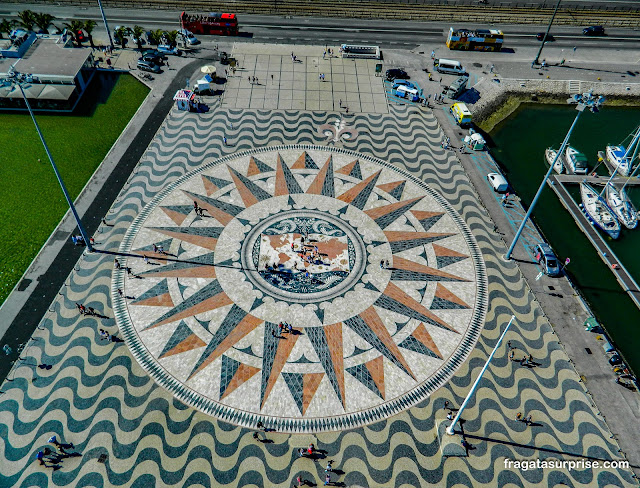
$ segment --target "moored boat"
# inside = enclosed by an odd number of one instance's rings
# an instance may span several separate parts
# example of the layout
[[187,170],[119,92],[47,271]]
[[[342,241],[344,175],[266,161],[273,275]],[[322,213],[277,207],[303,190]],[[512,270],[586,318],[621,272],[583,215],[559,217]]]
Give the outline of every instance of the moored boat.
[[637,211],[628,197],[624,188],[618,189],[611,183],[607,183],[605,191],[606,202],[617,218],[623,225],[629,229],[633,229],[637,226],[638,220]]
[[605,151],[607,160],[613,167],[618,173],[624,176],[628,176],[631,169],[631,162],[630,158],[626,155],[627,151],[624,146],[606,146],[606,151]]
[[[545,159],[548,165],[553,165],[554,171],[558,174],[562,174],[564,170],[564,166],[562,161],[563,159],[561,156],[556,159],[557,151],[552,148],[547,148],[545,151]],[[555,164],[553,163],[555,159]]]
[[582,202],[582,207],[588,217],[595,226],[605,232],[614,239],[618,238],[620,234],[620,225],[612,210],[607,205],[603,197],[589,184],[584,181],[580,185],[580,190]]
[[576,149],[571,146],[567,146],[565,153],[565,164],[567,168],[571,170],[574,174],[586,174],[588,171],[588,161],[585,155]]

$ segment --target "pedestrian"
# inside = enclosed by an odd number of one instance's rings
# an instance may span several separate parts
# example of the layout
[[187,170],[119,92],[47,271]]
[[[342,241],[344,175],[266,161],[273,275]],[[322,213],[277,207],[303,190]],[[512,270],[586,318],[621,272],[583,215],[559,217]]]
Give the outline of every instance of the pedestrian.
[[274,75],[272,74],[271,73],[271,78],[273,84],[274,79]]
[[453,420],[453,417],[451,409],[447,414],[446,418],[448,419],[446,420]]
[[300,487],[302,486],[303,482],[301,476],[298,476],[297,479],[297,486]]
[[339,107],[342,108],[342,101],[343,100],[339,99]]
[[564,65],[566,61],[564,58],[563,58],[560,63],[560,66],[564,66]]
[[150,262],[148,257],[145,253],[145,255],[143,255],[143,257],[145,264],[150,264]]
[[233,130],[234,129],[233,124],[233,122],[230,122],[230,130]]
[[95,309],[92,307],[87,307],[88,311],[88,315],[95,316],[96,314]]
[[70,448],[73,449],[74,447],[73,443],[63,444],[58,441],[56,436],[55,435],[51,437],[50,437],[48,441],[48,442],[53,444],[59,449],[66,449]]
[[431,59],[435,59],[435,50],[432,50],[431,55]]
[[325,480],[324,485],[326,486],[330,484],[331,482],[331,478],[329,473],[327,473],[325,477]]
[[259,79],[257,77],[255,78],[256,84],[260,85],[259,84]]
[[346,114],[347,113],[349,112],[349,108],[347,107],[345,107]]
[[251,76],[248,76],[248,80],[251,84]]
[[574,46],[573,48],[573,52],[575,52],[577,50],[577,46]]
[[446,410],[448,407],[450,402],[447,400],[445,400],[443,408],[443,410]]
[[333,460],[329,460],[331,461],[328,461],[327,466],[325,469],[325,472],[332,472],[333,470],[332,468]]
[[319,74],[319,81],[323,80],[322,79],[322,74]]
[[118,287],[117,291],[120,297],[123,297],[123,291],[119,288]]
[[293,331],[293,328],[291,324],[288,324],[288,331],[291,335]]
[[527,357],[525,355],[520,361],[520,365],[522,366],[526,365],[526,361]]
[[103,329],[99,329],[99,332],[101,336],[101,339],[109,339],[109,333]]
[[529,426],[531,425],[532,421],[532,416],[530,415],[528,415],[525,420],[525,423]]
[[495,68],[494,64],[491,64],[490,69],[490,73],[494,73],[494,68]]
[[297,452],[298,452],[298,456],[300,457],[304,457],[305,455],[305,449],[303,448],[299,448]]
[[121,266],[118,260],[116,259],[114,259],[115,268],[118,269],[122,268],[121,267]]
[[307,452],[309,456],[312,456],[315,450],[313,443],[310,443],[308,449],[307,447]]
[[513,361],[514,359],[515,350],[512,349],[509,354],[509,357],[510,361]]
[[276,333],[274,329],[273,331],[272,329],[271,334],[273,337],[276,337]]
[[383,269],[384,269],[384,260],[381,260],[380,263],[380,268]]
[[226,136],[223,136],[223,143],[226,147],[227,143],[227,139]]
[[511,342],[512,341],[508,341],[507,344],[509,350],[510,350],[512,349]]
[[256,425],[257,428],[263,430],[265,432],[266,432],[266,428],[263,422],[262,421],[258,421]]
[[323,83],[325,80],[325,74],[323,73],[321,76],[322,78]]
[[522,421],[522,413],[520,412],[518,412],[515,418],[516,421]]
[[166,63],[167,68],[169,68],[169,62],[167,58]]
[[326,57],[327,52],[326,49],[323,53],[323,59],[327,58]]
[[528,363],[533,363],[533,359],[531,353],[528,357]]

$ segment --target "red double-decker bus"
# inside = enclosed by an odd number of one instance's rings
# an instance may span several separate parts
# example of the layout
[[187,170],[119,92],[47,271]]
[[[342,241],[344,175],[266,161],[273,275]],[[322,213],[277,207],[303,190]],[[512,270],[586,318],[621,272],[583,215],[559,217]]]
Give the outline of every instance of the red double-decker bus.
[[195,34],[216,35],[238,35],[238,22],[235,14],[225,13],[193,14],[182,12],[180,16],[181,27]]

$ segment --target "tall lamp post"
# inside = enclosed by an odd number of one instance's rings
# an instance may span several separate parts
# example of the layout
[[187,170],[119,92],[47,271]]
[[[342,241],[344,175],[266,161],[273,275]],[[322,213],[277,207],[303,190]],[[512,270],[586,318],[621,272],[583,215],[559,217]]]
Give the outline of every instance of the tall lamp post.
[[503,339],[515,318],[516,317],[512,315],[510,320],[498,340],[494,348],[471,388],[467,396],[461,405],[457,413],[450,426],[446,430],[447,435],[453,435],[455,426],[459,420],[466,406],[474,394],[484,374],[501,343]]
[[576,109],[578,112],[563,142],[538,189],[520,226],[505,256],[505,260],[510,260],[513,250],[529,219],[545,185],[554,168],[555,163],[558,159],[562,155],[569,140],[572,132],[580,116],[585,108],[595,113],[599,111],[599,107],[604,103],[605,99],[603,96],[594,97],[591,92],[579,95],[575,95],[566,101],[569,103],[577,103]]
[[93,247],[81,221],[71,198],[70,197],[48,147],[36,120],[23,88],[23,84],[27,83],[25,75],[12,70],[8,79],[16,86],[19,88],[37,132],[45,150],[61,188],[74,217],[81,235],[89,252],[93,252]]
[[542,40],[541,45],[536,57],[532,63],[532,69],[536,65],[540,64],[539,62],[539,58],[545,44],[551,28],[552,24],[554,20],[560,4],[562,0],[558,0],[552,16],[544,36]]
[[108,35],[110,46],[113,50],[114,46],[110,30],[109,29],[105,14],[102,5],[101,0],[98,0],[98,5],[101,13],[102,19],[106,29]]

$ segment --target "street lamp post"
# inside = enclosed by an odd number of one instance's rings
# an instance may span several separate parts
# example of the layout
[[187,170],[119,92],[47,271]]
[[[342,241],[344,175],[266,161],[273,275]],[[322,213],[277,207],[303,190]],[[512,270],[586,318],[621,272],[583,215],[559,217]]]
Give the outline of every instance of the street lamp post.
[[505,256],[505,260],[510,260],[513,250],[529,219],[547,181],[553,170],[555,164],[558,159],[562,155],[569,140],[572,132],[581,114],[586,107],[593,112],[597,112],[605,99],[601,96],[595,98],[590,91],[581,95],[574,95],[567,103],[577,103],[576,109],[578,112],[560,148],[557,153],[537,191],[519,228]]
[[101,0],[97,0],[101,14],[102,18],[104,24],[108,35],[110,46],[113,50],[114,46],[112,38],[106,18],[102,5]]
[[24,75],[14,71],[11,77],[14,84],[19,88],[37,132],[43,145],[66,200],[72,212],[81,235],[89,252],[93,252],[93,248],[90,239],[86,232],[78,214],[71,198],[70,197],[48,147],[36,120],[23,88],[22,84],[24,81]]
[[450,426],[445,430],[448,435],[454,435],[454,428],[461,416],[463,411],[475,392],[484,374],[497,350],[501,344],[504,337],[516,316],[512,315],[510,320],[498,340],[494,348],[473,385],[467,396],[460,407]]
[[553,22],[559,7],[561,0],[558,0],[554,11],[546,31],[541,43],[541,45],[536,57],[532,63],[532,69],[536,65],[540,64],[539,62],[539,58],[548,36]]

